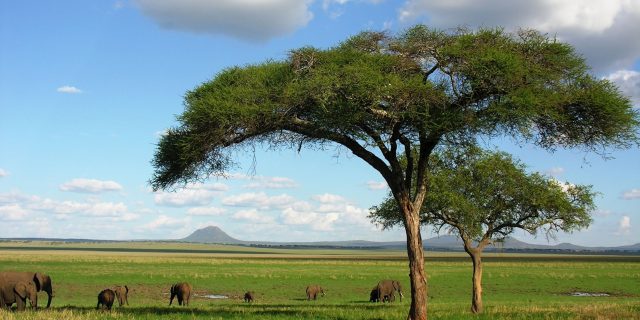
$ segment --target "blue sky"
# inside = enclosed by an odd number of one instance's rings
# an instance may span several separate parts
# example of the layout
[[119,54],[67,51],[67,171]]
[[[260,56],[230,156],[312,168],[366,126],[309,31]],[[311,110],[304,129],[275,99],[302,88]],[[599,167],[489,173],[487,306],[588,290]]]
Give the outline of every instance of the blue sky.
[[[402,230],[380,231],[366,219],[367,209],[381,200],[388,192],[379,174],[343,149],[289,151],[258,148],[253,152],[237,154],[239,167],[230,172],[229,178],[192,185],[175,193],[152,192],[147,182],[152,174],[151,160],[160,134],[175,123],[175,116],[183,111],[182,98],[185,92],[212,78],[224,68],[286,57],[289,50],[303,46],[329,47],[362,30],[388,30],[395,33],[419,22],[442,29],[464,26],[534,27],[572,44],[584,55],[596,76],[611,79],[640,107],[640,1],[570,0],[557,4],[552,1],[444,0],[208,0],[43,1],[25,0],[0,2],[0,222],[0,237],[62,237],[108,239],[160,239],[184,237],[197,228],[215,224],[235,237],[247,240],[299,241],[364,239],[369,240],[401,240],[405,236]],[[592,185],[599,193],[593,225],[587,230],[559,236],[550,242],[571,242],[584,245],[623,245],[640,242],[640,150],[612,151],[613,160],[575,150],[549,152],[500,140],[491,142],[499,148],[514,153],[534,171],[544,172],[562,181]],[[546,243],[545,236],[516,235],[523,240]]]

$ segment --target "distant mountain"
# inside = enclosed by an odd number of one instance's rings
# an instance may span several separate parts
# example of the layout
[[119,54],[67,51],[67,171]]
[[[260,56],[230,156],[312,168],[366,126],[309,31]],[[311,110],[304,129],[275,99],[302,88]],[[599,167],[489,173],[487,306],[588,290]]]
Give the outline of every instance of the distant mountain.
[[209,226],[204,228],[196,230],[190,235],[182,239],[177,240],[183,242],[208,243],[233,244],[244,244],[246,241],[239,240],[232,237],[216,226]]
[[[328,248],[351,248],[374,249],[405,249],[407,244],[403,241],[380,242],[360,240],[342,241],[293,242],[251,241],[245,241],[233,238],[218,227],[210,226],[197,230],[187,237],[176,241],[187,242],[229,244],[235,244],[264,247],[305,247]],[[541,251],[562,252],[640,252],[640,243],[632,245],[616,247],[587,247],[566,243],[554,245],[532,244],[521,241],[511,237],[507,237],[503,242],[497,243],[486,248],[485,251],[532,251],[537,252]],[[428,250],[457,251],[463,251],[463,245],[461,239],[454,235],[443,235],[423,240],[424,248]]]
[[[295,248],[299,247],[314,248],[348,248],[371,249],[406,249],[406,242],[402,241],[381,242],[360,240],[340,241],[294,242],[248,241],[236,239],[230,236],[218,227],[213,225],[197,230],[185,238],[173,240],[137,240],[141,241],[170,241],[215,244],[229,244],[264,247]],[[525,252],[590,253],[618,254],[623,253],[640,254],[640,243],[630,245],[614,247],[590,247],[580,246],[569,243],[561,243],[556,245],[530,244],[508,236],[504,241],[487,247],[484,251],[491,252],[501,251],[506,252]],[[463,244],[459,237],[452,235],[443,235],[423,240],[424,248],[428,250],[443,251],[463,251]],[[28,238],[0,238],[0,241],[52,241],[75,242],[125,242],[114,240],[70,239]]]

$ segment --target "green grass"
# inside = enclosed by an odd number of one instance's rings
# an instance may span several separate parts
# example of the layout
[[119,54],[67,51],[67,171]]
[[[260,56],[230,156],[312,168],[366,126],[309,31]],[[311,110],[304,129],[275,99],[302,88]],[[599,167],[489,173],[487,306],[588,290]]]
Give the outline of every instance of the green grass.
[[[0,270],[29,270],[46,272],[52,277],[55,294],[51,309],[20,313],[0,312],[0,319],[296,319],[405,319],[410,299],[390,304],[373,304],[368,302],[369,291],[379,280],[389,278],[401,280],[409,297],[409,284],[407,263],[401,251],[345,250],[295,250],[161,243],[62,244],[36,243],[4,243],[0,244]],[[485,314],[473,316],[469,311],[471,283],[471,263],[463,253],[427,253],[426,264],[429,281],[429,316],[435,319],[640,319],[640,256],[592,256],[488,254],[484,265],[484,292]],[[132,289],[129,296],[130,306],[107,313],[94,310],[99,290],[119,284],[127,284]],[[218,300],[194,297],[189,308],[168,307],[168,292],[171,285],[179,281],[191,282],[196,294],[226,294],[230,299]],[[326,296],[317,301],[306,302],[304,289],[309,284],[319,284],[326,288]],[[572,297],[567,294],[576,291],[610,293],[610,297]],[[253,304],[242,303],[242,293],[251,289],[258,294]],[[101,249],[136,248],[148,251],[95,251]],[[40,306],[46,302],[46,294],[39,293]],[[24,246],[31,249],[21,250],[15,247]]]

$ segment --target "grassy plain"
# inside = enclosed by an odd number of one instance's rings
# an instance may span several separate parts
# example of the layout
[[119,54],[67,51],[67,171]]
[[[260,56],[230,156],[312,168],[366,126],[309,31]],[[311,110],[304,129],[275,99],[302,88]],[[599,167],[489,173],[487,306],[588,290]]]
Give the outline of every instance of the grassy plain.
[[[382,250],[268,249],[247,247],[145,242],[127,243],[88,243],[0,242],[0,270],[29,270],[46,272],[52,277],[55,295],[51,309],[18,313],[0,312],[0,319],[302,319],[401,319],[406,317],[410,299],[390,304],[373,304],[368,302],[369,291],[381,279],[391,278],[401,280],[409,297],[409,285],[405,252]],[[426,253],[426,265],[429,278],[429,319],[640,319],[640,256],[535,255],[531,254],[486,254],[484,270],[484,314],[476,317],[469,312],[471,284],[471,263],[464,253]],[[129,307],[116,308],[110,313],[94,311],[99,290],[118,284],[126,284],[131,287]],[[170,285],[179,281],[187,281],[193,284],[196,295],[188,308],[167,305]],[[307,302],[304,291],[307,284],[320,284],[326,288],[326,296],[316,301]],[[242,294],[247,290],[255,290],[258,299],[252,304],[242,303]],[[587,292],[608,293],[609,297],[572,297],[570,292]],[[202,297],[209,294],[226,295],[229,299],[210,299]],[[40,305],[46,302],[46,294],[39,293]]]

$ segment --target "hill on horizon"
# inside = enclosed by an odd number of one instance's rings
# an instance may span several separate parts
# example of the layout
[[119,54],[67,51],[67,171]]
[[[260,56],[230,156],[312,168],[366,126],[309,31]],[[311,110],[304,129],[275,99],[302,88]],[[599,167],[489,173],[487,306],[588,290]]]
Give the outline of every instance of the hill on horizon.
[[183,242],[208,243],[231,244],[241,244],[246,242],[234,238],[230,236],[220,228],[216,226],[207,226],[207,227],[199,229],[195,231],[187,237],[177,240]]
[[[182,242],[209,243],[207,244],[234,244],[258,246],[299,246],[322,247],[378,248],[387,249],[397,249],[406,247],[406,241],[400,241],[380,242],[363,240],[335,241],[294,242],[252,241],[248,241],[236,239],[230,236],[217,226],[210,226],[196,230],[188,236],[184,238],[176,240]],[[486,251],[515,250],[558,251],[623,251],[640,252],[640,243],[630,245],[615,247],[590,247],[580,246],[569,243],[562,243],[555,245],[532,244],[509,237],[503,242],[487,247]],[[459,237],[452,235],[442,235],[424,240],[424,245],[425,249],[436,250],[452,250],[456,251],[463,250],[462,242]]]

